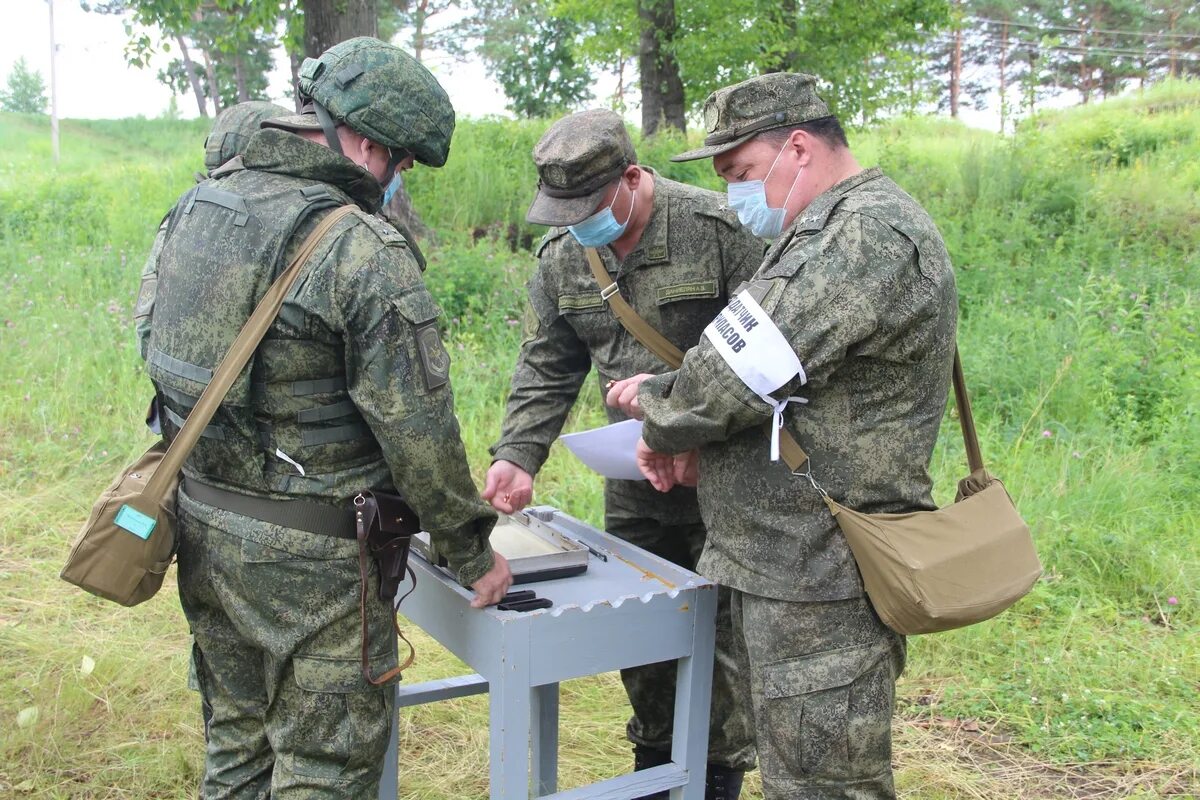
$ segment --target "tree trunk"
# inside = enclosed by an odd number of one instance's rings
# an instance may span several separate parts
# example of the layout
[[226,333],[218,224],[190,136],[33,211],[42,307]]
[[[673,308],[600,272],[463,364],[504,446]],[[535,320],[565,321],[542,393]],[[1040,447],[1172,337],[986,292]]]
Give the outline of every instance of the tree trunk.
[[954,31],[953,47],[950,62],[950,83],[949,94],[951,117],[957,119],[959,114],[959,100],[962,63],[962,31],[961,24]]
[[222,109],[219,87],[217,80],[214,61],[211,56],[208,47],[203,47],[202,52],[204,58],[205,68],[209,89],[209,96],[214,108],[214,116],[218,115]]
[[249,101],[250,98],[247,86],[243,60],[240,54],[234,58],[235,77],[238,99],[239,103]]
[[426,42],[426,24],[428,17],[428,0],[419,0],[413,13],[413,25],[414,29],[412,38],[413,54],[416,60],[423,63],[423,54]]
[[674,0],[639,0],[638,13],[641,24],[639,48],[639,66],[642,93],[642,131],[644,136],[653,136],[663,125],[676,128],[681,134],[686,132],[684,101],[684,90],[677,61],[670,49],[676,29]]
[[289,57],[294,104],[296,112],[300,112],[302,105],[298,90],[299,70],[304,57],[301,53],[289,53]]
[[1179,15],[1178,10],[1172,10],[1169,15],[1169,32],[1173,35],[1167,38],[1169,42],[1168,69],[1168,76],[1173,79],[1179,78],[1179,68],[1177,55],[1176,40],[1174,36]]
[[189,82],[198,106],[198,110],[201,117],[208,117],[206,98],[201,86],[196,66],[190,57],[186,42],[182,35],[176,35],[176,41],[179,47]]
[[304,19],[304,49],[307,56],[316,57],[337,43],[356,36],[378,36],[377,0],[302,0]]
[[1006,92],[1007,85],[1006,80],[1007,53],[1009,29],[1008,23],[1004,22],[1002,26],[999,60],[999,87],[1000,109],[1000,132],[1003,136],[1005,131],[1008,106]]

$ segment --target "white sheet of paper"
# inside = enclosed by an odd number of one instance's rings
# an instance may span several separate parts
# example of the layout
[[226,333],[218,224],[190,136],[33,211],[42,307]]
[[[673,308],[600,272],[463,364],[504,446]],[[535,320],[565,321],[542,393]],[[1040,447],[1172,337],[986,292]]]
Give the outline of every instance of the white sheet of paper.
[[559,436],[564,445],[589,468],[607,478],[634,480],[645,480],[636,465],[635,448],[642,431],[642,422],[638,420],[627,420],[599,428]]

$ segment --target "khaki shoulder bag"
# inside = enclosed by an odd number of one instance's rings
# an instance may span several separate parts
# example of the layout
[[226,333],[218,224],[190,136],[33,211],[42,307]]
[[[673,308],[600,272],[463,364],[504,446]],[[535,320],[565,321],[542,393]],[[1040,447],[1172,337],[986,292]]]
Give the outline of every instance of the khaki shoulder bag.
[[338,221],[357,208],[348,204],[332,211],[310,234],[286,270],[270,286],[219,365],[190,415],[169,447],[161,440],[121,471],[92,507],[89,517],[75,539],[60,577],[94,595],[130,607],[151,598],[159,589],[176,550],[175,513],[180,468],[277,315],[297,276],[324,236]]
[[[956,349],[953,370],[953,386],[971,474],[959,482],[955,503],[942,509],[898,514],[865,514],[842,506],[820,489],[823,498],[846,537],[862,575],[866,591],[881,620],[896,632],[907,635],[944,631],[973,624],[997,615],[1028,593],[1043,572],[1029,530],[1001,482],[985,471],[959,357]],[[586,248],[587,259],[603,295],[626,330],[674,369],[682,363],[683,353],[648,324],[620,296],[594,248]],[[780,430],[780,455],[792,472],[798,472],[809,458],[789,431]]]

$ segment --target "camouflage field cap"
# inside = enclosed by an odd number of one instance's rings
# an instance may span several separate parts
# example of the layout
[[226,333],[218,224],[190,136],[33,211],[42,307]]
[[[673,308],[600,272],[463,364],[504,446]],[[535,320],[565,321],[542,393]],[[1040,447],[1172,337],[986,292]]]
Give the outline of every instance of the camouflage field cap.
[[292,113],[289,109],[266,101],[247,101],[227,108],[218,115],[205,142],[205,168],[211,172],[234,157],[243,153],[250,138],[259,129],[262,122],[268,119],[287,116]]
[[[332,118],[377,143],[411,152],[420,163],[435,167],[444,165],[448,157],[455,121],[455,113],[447,94],[431,73],[404,50],[371,37],[356,37],[337,44],[318,57],[305,59],[299,70],[298,93],[324,107]],[[305,113],[269,121],[267,126],[295,130],[322,130],[316,113]]]
[[526,220],[534,224],[557,226],[575,225],[592,214],[609,185],[621,175],[628,166],[637,163],[636,154],[620,115],[610,110],[593,109],[566,116],[551,126],[535,146],[532,155],[539,177],[537,193],[527,213]]
[[709,158],[737,147],[760,132],[774,128],[796,125],[832,115],[827,106],[816,93],[816,78],[810,75],[795,73],[770,73],[718,90],[707,98],[704,108],[704,124],[707,132],[703,147],[674,156],[671,160],[677,162]]

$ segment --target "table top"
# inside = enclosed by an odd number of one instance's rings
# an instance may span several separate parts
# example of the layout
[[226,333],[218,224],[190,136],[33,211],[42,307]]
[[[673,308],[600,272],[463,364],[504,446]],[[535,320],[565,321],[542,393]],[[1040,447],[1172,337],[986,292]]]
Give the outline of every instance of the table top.
[[[657,597],[675,598],[682,592],[710,586],[711,582],[699,575],[629,544],[618,538],[584,523],[551,506],[536,506],[512,516],[526,515],[547,525],[569,538],[579,541],[591,549],[586,572],[570,577],[522,584],[512,589],[532,589],[539,598],[545,597],[553,601],[554,607],[529,612],[501,611],[493,606],[485,612],[500,619],[541,615],[556,617],[573,612],[589,612],[596,604],[615,608],[628,601],[650,602]],[[457,585],[448,573],[416,556],[414,558],[429,576],[452,587],[466,598],[471,598],[471,592]],[[597,553],[608,556],[605,561]]]

